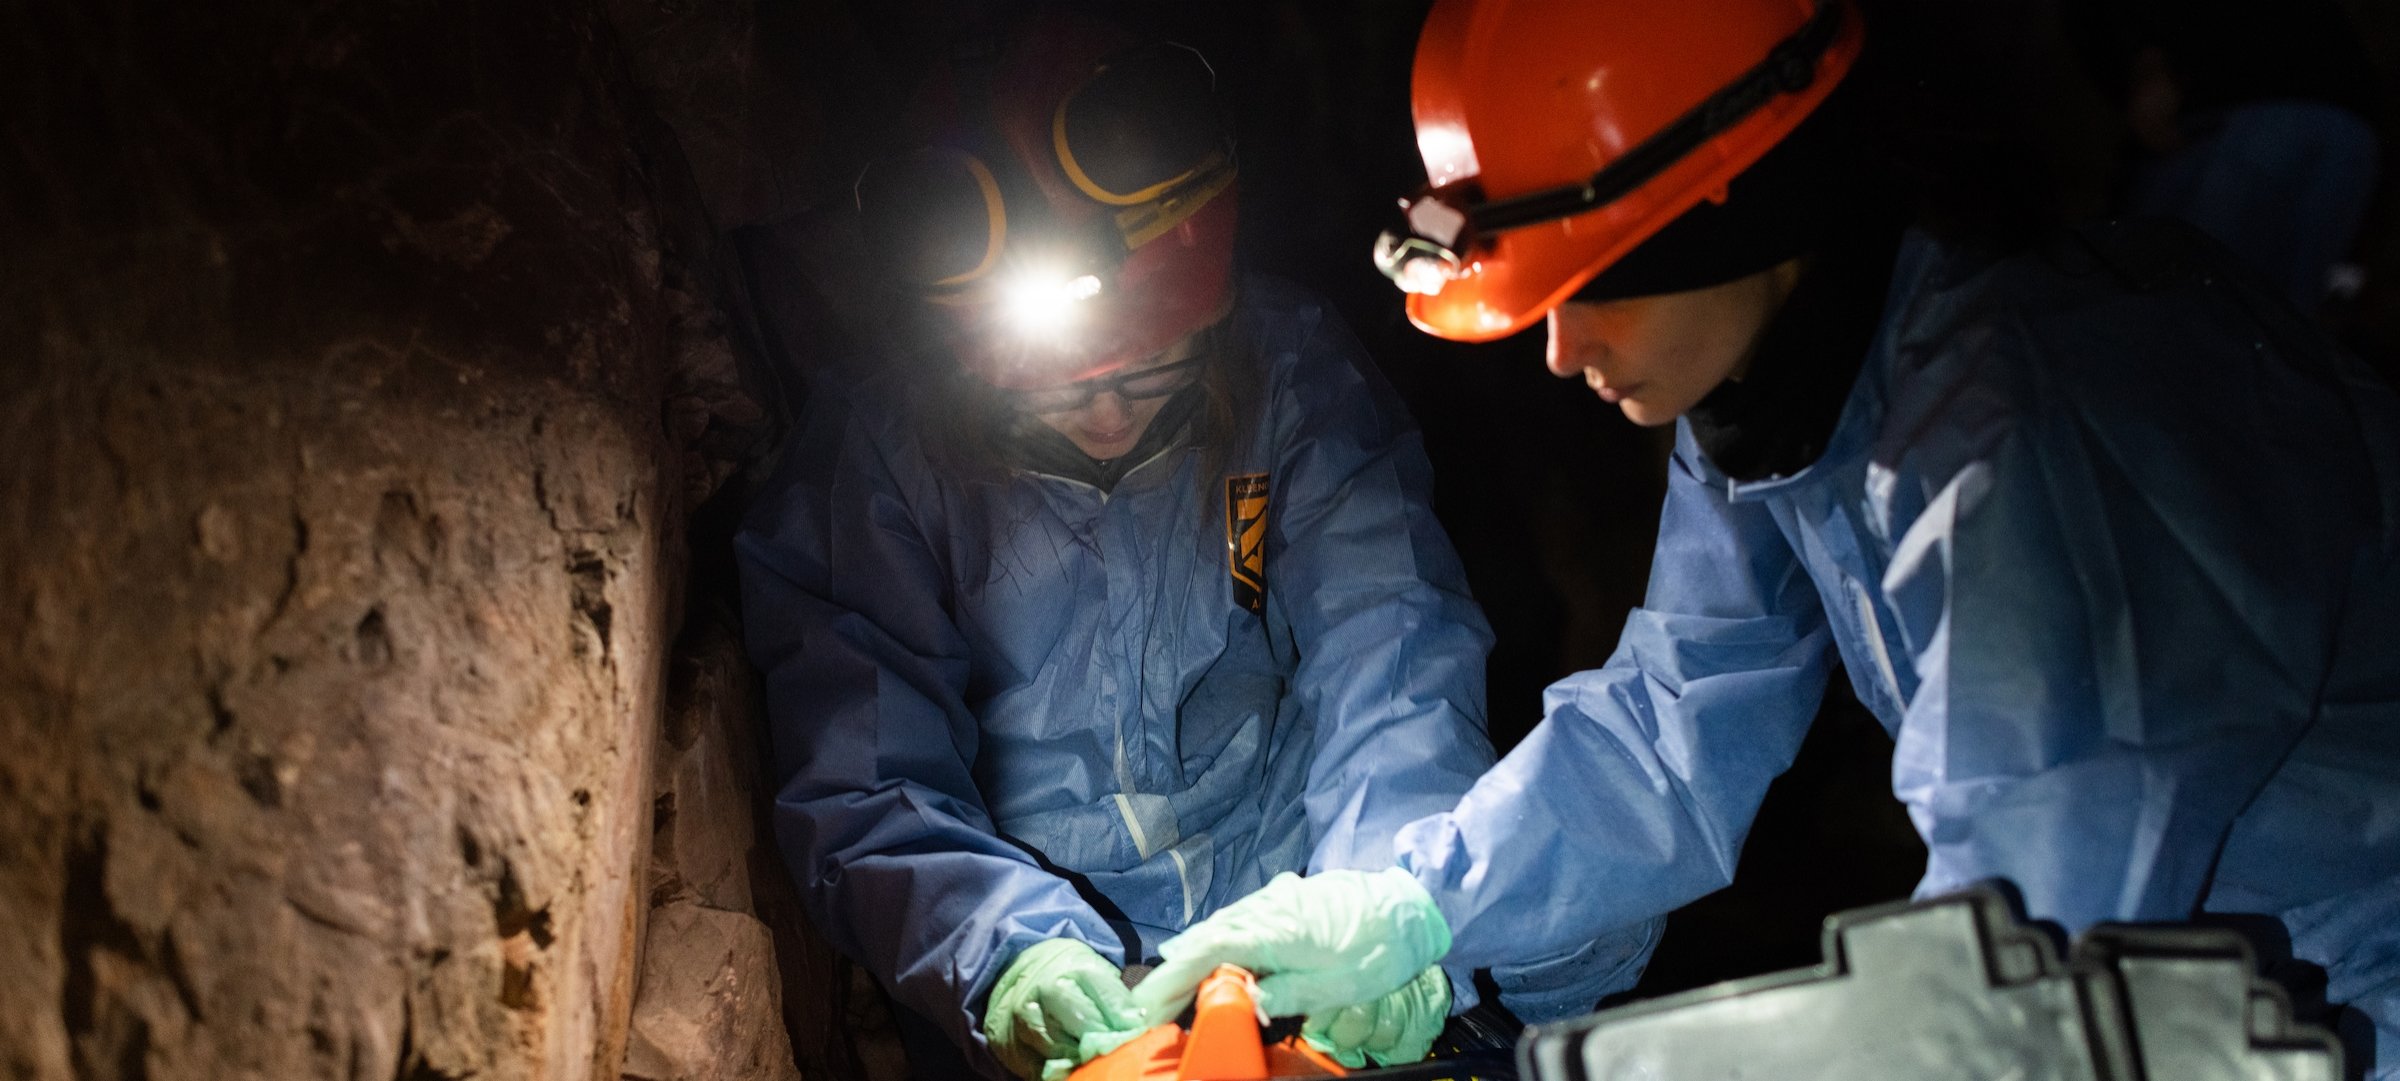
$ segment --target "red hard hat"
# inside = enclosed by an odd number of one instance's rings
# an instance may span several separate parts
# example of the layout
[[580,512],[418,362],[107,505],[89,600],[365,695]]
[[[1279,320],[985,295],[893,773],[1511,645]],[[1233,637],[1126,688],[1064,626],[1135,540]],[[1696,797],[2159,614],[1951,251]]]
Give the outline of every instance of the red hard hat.
[[[1197,53],[1178,45],[1144,41],[1108,25],[1050,16],[1024,31],[988,75],[954,74],[943,109],[959,116],[964,134],[944,146],[871,166],[858,191],[871,238],[952,317],[955,351],[972,371],[1002,388],[1038,387],[1095,376],[1151,355],[1219,319],[1230,306],[1237,188],[1232,150],[1211,97],[1213,74]],[[1006,307],[1019,288],[1077,287],[1071,332],[1032,336],[1010,327]]]
[[1407,204],[1411,228],[1378,244],[1378,262],[1409,291],[1408,317],[1426,332],[1456,340],[1487,341],[1523,330],[1670,222],[1706,198],[1722,199],[1727,184],[1800,124],[1849,70],[1864,40],[1851,0],[1437,0],[1419,40],[1412,85],[1415,128],[1431,187]]

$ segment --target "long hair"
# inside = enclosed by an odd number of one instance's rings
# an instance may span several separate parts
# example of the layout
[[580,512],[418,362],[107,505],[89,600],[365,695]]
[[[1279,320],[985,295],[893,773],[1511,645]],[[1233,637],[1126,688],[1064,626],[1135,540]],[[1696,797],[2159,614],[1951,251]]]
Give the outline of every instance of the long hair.
[[1212,354],[1197,385],[1203,398],[1192,422],[1191,440],[1201,453],[1195,478],[1205,498],[1212,496],[1241,446],[1250,440],[1257,425],[1265,423],[1263,395],[1265,360],[1254,337],[1229,315],[1206,331],[1212,337],[1202,345]]

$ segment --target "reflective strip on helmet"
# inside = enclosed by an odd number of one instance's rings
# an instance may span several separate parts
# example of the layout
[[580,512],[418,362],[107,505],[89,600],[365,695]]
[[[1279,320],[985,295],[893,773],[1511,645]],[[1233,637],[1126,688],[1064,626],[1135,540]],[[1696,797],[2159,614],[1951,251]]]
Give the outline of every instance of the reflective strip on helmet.
[[[1049,126],[1053,153],[1067,179],[1087,197],[1109,206],[1133,206],[1159,199],[1196,180],[1224,154],[1225,140],[1212,99],[1215,74],[1195,49],[1170,42],[1154,42],[1104,60],[1056,104]],[[1079,150],[1094,155],[1088,162]]]
[[1162,199],[1118,212],[1115,221],[1128,249],[1138,248],[1181,224],[1229,186],[1236,176],[1236,170],[1224,154],[1217,154],[1188,176],[1197,174],[1198,182],[1184,191],[1175,192]]
[[1053,150],[1064,173],[1077,189],[1094,200],[1113,206],[1132,206],[1149,202],[1189,181],[1222,156],[1215,155],[1178,174],[1129,193],[1120,193],[1109,190],[1090,177],[1071,149],[1067,133],[1067,108],[1073,99],[1071,94],[1054,112],[1052,127]]
[[972,155],[964,155],[964,160],[984,199],[989,223],[989,237],[984,257],[977,266],[961,274],[938,280],[932,284],[937,287],[951,287],[971,282],[991,272],[998,264],[1007,233],[1007,216],[996,178],[980,159]]

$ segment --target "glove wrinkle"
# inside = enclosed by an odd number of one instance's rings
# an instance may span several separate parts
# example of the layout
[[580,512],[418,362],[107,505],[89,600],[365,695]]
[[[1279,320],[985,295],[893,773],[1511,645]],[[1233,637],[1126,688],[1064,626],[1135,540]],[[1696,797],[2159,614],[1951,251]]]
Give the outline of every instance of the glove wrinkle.
[[[1164,961],[1134,990],[1133,998],[1152,1023],[1171,1020],[1187,1006],[1200,981],[1219,964],[1236,964],[1258,976],[1260,1008],[1273,1016],[1307,1015],[1385,996],[1424,977],[1424,971],[1450,950],[1449,927],[1422,886],[1405,870],[1394,867],[1375,872],[1336,870],[1303,877],[1286,873],[1159,946]],[[1447,977],[1441,980],[1447,1010]]]
[[1422,1061],[1443,1028],[1452,1000],[1447,977],[1438,966],[1429,966],[1404,986],[1377,999],[1311,1015],[1301,1031],[1304,1039],[1348,1068],[1363,1068],[1370,1057],[1381,1067]]

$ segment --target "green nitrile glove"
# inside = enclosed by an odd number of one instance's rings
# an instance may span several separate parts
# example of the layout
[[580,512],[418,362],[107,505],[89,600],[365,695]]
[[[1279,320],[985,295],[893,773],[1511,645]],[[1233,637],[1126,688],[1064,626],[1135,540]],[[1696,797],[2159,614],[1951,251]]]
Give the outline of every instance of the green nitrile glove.
[[1379,1066],[1407,1065],[1424,1059],[1444,1026],[1452,1000],[1448,978],[1440,967],[1428,967],[1399,989],[1377,999],[1308,1015],[1302,1029],[1303,1038],[1319,1050],[1329,1054],[1346,1067],[1361,1068],[1370,1055]]
[[1011,1072],[1030,1081],[1060,1081],[1077,1065],[1120,1046],[1145,1030],[1119,969],[1082,942],[1064,938],[1042,941],[1020,953],[1005,969],[991,991],[982,1027],[993,1055]]
[[1305,877],[1280,873],[1266,885],[1160,945],[1163,960],[1132,993],[1152,1022],[1171,1020],[1189,1004],[1200,981],[1220,963],[1237,964],[1259,977],[1259,1007],[1271,1016],[1304,1015],[1376,999],[1403,986],[1445,955],[1452,941],[1448,926],[1429,895],[1407,872],[1397,867],[1375,872],[1336,870]]

